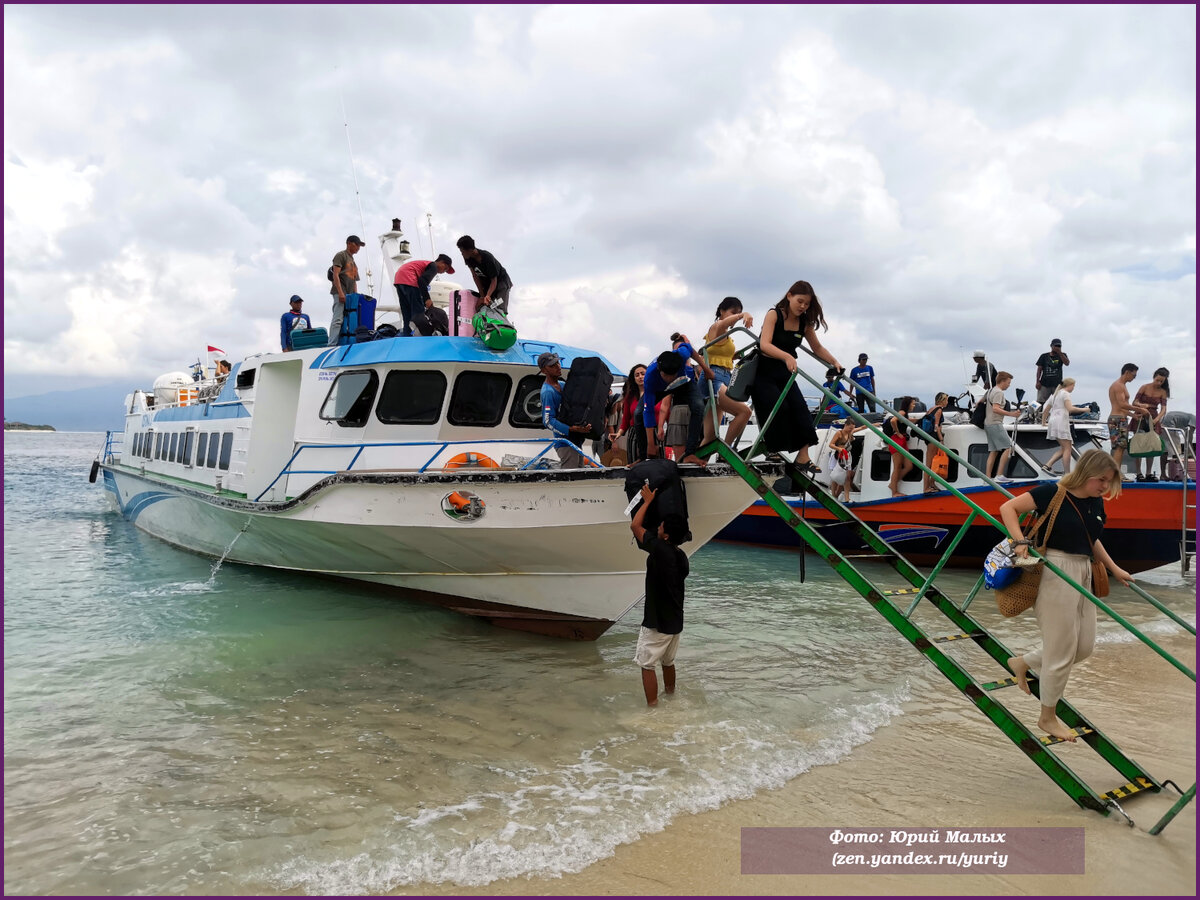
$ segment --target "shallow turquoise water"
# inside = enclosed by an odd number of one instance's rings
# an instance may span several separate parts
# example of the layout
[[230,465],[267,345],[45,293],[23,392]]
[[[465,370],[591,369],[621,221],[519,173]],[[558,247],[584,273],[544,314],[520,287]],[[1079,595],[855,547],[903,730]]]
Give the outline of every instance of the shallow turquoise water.
[[[5,438],[5,890],[10,893],[374,893],[433,881],[479,886],[503,877],[576,871],[675,818],[774,788],[814,766],[835,763],[902,712],[905,701],[940,702],[961,715],[978,715],[891,628],[821,562],[810,557],[803,585],[795,552],[713,544],[696,555],[688,585],[688,619],[678,661],[680,691],[647,711],[632,656],[640,608],[593,644],[568,643],[507,632],[372,588],[247,567],[223,566],[164,545],[125,522],[86,476],[102,435],[8,434]],[[1174,568],[1146,574],[1156,595],[1194,617],[1194,581],[1179,578]],[[999,623],[1002,637],[1027,642],[1032,622]],[[965,594],[975,574],[950,572],[943,588]],[[1143,605],[1118,601],[1135,622],[1147,619]],[[1103,626],[1102,641],[1126,638]]]

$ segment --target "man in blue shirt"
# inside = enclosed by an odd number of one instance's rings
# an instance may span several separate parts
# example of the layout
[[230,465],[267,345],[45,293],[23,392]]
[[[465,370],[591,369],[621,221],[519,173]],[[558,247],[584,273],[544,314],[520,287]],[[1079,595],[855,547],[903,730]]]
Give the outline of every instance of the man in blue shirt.
[[286,352],[292,350],[292,332],[296,329],[308,329],[312,327],[309,317],[301,311],[303,302],[302,298],[297,295],[293,295],[290,299],[290,309],[281,316],[281,349]]
[[[861,352],[858,358],[859,365],[851,370],[849,377],[854,384],[876,395],[875,374],[873,368],[867,364],[868,355]],[[874,400],[869,399],[866,394],[856,388],[855,393],[857,410],[861,413],[865,412],[868,405],[870,412],[874,413],[876,409]]]
[[545,427],[552,431],[555,437],[568,441],[576,446],[570,447],[560,443],[554,447],[563,469],[576,469],[585,467],[584,456],[578,448],[585,441],[583,435],[590,431],[590,425],[582,424],[568,426],[557,418],[562,396],[562,373],[560,356],[552,352],[544,352],[537,359],[539,370],[546,378],[541,390],[542,421]]
[[694,455],[697,448],[703,422],[704,404],[694,368],[685,364],[690,360],[694,361],[702,368],[709,379],[716,380],[707,363],[695,352],[686,335],[678,334],[672,336],[674,348],[659,355],[646,370],[643,385],[643,422],[646,434],[647,457],[652,458],[659,456],[656,404],[665,396],[672,396],[673,402],[687,402],[692,409],[686,448],[676,448],[677,463],[706,464]]

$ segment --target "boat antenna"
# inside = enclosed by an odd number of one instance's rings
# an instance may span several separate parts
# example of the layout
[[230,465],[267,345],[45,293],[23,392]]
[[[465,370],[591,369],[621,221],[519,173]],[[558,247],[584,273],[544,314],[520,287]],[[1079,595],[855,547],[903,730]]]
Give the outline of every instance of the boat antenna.
[[[355,195],[360,215],[360,224],[362,233],[366,232],[360,193],[357,178],[356,169],[350,135],[350,130],[344,97],[344,92],[339,90],[339,95],[341,102],[344,125],[346,135],[355,190]],[[374,296],[373,280],[370,259],[370,251],[366,255],[366,278],[368,285],[368,296]]]
[[429,254],[435,257],[437,252],[434,243],[432,228],[432,214],[429,212],[426,213],[427,223],[427,227],[429,235],[431,249]]

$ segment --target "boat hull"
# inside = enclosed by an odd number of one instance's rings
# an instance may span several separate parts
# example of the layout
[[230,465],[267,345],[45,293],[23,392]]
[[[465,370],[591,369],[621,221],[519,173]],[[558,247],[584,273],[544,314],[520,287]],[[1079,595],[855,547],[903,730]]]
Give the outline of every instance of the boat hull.
[[[1179,561],[1184,509],[1181,485],[1177,483],[1125,484],[1119,498],[1106,504],[1107,521],[1102,540],[1116,561],[1132,574]],[[967,517],[967,507],[949,491],[934,494],[856,503],[850,508],[864,522],[912,562],[927,566],[939,560]],[[757,501],[717,534],[716,540],[772,546],[799,547],[800,539],[763,501]],[[1001,537],[997,528],[987,521],[972,523],[947,564],[958,567],[980,567],[985,556]],[[963,493],[998,519],[1000,506],[1008,497],[989,487],[964,489]],[[824,529],[823,536],[841,551],[858,551],[866,548],[850,527]],[[789,504],[815,525],[836,522],[835,516],[814,501],[789,500]],[[1187,528],[1195,530],[1195,484],[1188,486]],[[1037,485],[1032,483],[1008,487],[1017,495]]]
[[[261,503],[167,480],[119,465],[102,466],[105,486],[123,515],[148,534],[189,551],[234,562],[378,584],[508,628],[585,640],[595,639],[639,601],[644,589],[645,556],[631,539],[623,470],[552,471],[531,473],[343,473],[325,479],[298,497],[282,503]],[[690,554],[712,538],[743,509],[754,493],[734,472],[685,471],[692,539],[683,549]],[[450,495],[475,495],[483,512],[477,519],[448,514]]]

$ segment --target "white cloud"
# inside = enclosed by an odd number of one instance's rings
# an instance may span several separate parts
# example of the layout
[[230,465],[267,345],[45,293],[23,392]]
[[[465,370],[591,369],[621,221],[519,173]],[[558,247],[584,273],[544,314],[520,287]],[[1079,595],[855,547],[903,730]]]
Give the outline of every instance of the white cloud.
[[1122,362],[1170,366],[1180,401],[1194,407],[1195,140],[1194,9],[1187,7],[850,7],[709,6],[365,7],[348,16],[323,8],[239,7],[237,29],[203,7],[5,7],[5,371],[11,385],[56,371],[72,378],[121,365],[148,381],[214,342],[236,355],[271,348],[287,297],[299,292],[317,321],[325,316],[326,267],[347,234],[362,233],[377,295],[385,292],[375,237],[399,215],[416,250],[431,254],[427,212],[439,252],[465,232],[499,256],[514,278],[513,316],[524,334],[593,346],[625,368],[658,352],[673,329],[703,332],[720,297],[734,293],[759,317],[797,277],[814,282],[830,316],[826,344],[846,363],[866,349],[888,396],[953,388],[963,379],[963,355],[980,345],[1031,389],[1034,361],[1053,335],[1067,340],[1081,396],[1101,398]]

